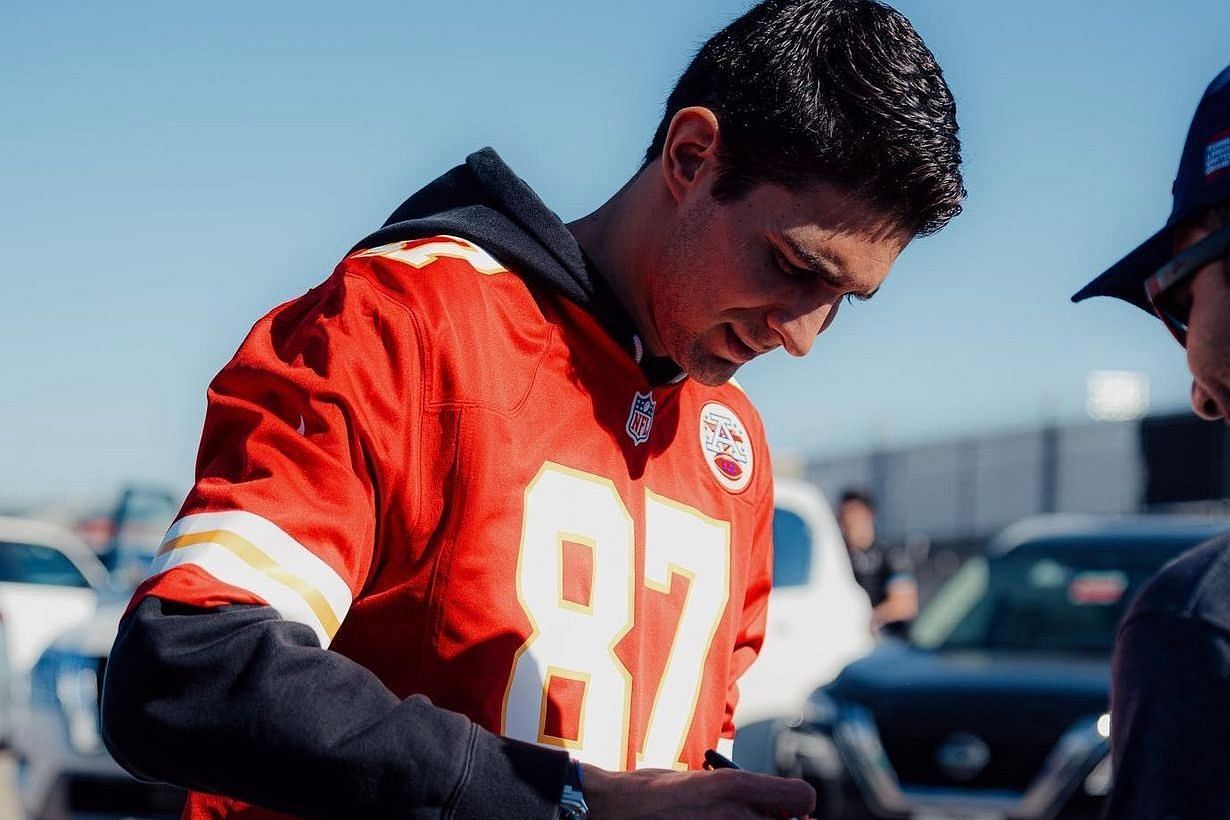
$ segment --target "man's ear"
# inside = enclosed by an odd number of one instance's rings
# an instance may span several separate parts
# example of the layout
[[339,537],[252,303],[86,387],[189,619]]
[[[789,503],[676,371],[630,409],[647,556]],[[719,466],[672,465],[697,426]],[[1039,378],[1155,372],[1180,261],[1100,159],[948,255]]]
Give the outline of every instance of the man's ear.
[[672,118],[664,144],[660,160],[664,181],[676,203],[682,201],[699,185],[716,173],[718,165],[717,155],[720,136],[718,118],[709,108],[694,106],[681,109]]

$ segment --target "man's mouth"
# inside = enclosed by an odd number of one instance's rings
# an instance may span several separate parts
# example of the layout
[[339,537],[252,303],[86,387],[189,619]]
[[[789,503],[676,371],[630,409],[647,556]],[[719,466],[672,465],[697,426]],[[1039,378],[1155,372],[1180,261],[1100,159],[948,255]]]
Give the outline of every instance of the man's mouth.
[[726,325],[726,344],[729,359],[736,364],[744,364],[764,352],[749,345],[739,336],[732,325]]

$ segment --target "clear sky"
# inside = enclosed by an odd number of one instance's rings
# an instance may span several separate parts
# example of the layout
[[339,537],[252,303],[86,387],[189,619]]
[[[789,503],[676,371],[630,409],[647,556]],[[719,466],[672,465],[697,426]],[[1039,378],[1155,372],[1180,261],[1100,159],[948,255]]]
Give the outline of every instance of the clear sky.
[[[404,196],[482,145],[492,145],[567,220],[594,209],[634,171],[671,85],[698,44],[747,5],[737,0],[392,3],[271,2],[9,2],[0,6],[0,442],[0,498],[108,492],[126,479],[188,484],[203,414],[205,386],[261,313],[323,279],[350,244],[374,228]],[[745,368],[739,379],[760,404],[775,448],[815,456],[1081,417],[1089,369],[1134,369],[1151,376],[1154,409],[1183,408],[1188,393],[1182,353],[1158,324],[1125,305],[1104,300],[1073,307],[1066,299],[1077,287],[1162,224],[1186,124],[1205,85],[1230,59],[1230,5],[1223,0],[1030,0],[899,0],[940,60],[958,102],[970,195],[965,212],[950,228],[909,248],[875,301],[848,306],[805,361],[776,353]]]

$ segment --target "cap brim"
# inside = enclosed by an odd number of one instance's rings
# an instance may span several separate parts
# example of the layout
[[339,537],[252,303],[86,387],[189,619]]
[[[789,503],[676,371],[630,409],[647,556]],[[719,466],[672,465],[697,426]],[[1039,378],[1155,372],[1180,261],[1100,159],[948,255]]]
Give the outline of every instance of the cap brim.
[[1148,312],[1153,312],[1145,295],[1144,281],[1172,257],[1171,226],[1167,225],[1096,278],[1071,297],[1074,303],[1095,296],[1108,296],[1122,299]]

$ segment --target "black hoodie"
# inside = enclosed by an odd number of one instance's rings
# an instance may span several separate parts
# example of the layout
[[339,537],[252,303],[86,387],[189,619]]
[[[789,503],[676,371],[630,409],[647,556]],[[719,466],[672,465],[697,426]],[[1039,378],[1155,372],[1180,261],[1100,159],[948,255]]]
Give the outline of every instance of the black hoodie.
[[470,240],[525,278],[545,282],[591,312],[640,364],[651,384],[662,384],[682,379],[683,373],[671,359],[644,357],[635,325],[566,226],[490,147],[471,154],[464,165],[454,168],[408,198],[393,212],[382,228],[356,245],[353,250],[367,249],[402,240],[447,234]]
[[[338,653],[322,650],[314,633],[303,625],[283,620],[273,607],[234,605],[204,610],[150,597],[125,616],[107,666],[101,714],[104,739],[115,758],[131,773],[301,816],[341,818],[555,818],[566,771],[567,754],[499,737],[417,695],[401,702],[372,672]],[[355,246],[369,248],[406,239],[450,233],[473,241],[520,275],[552,286],[590,311],[639,362],[640,344],[633,324],[566,227],[491,149],[484,149],[407,199],[380,229]],[[640,361],[651,382],[663,383],[683,378],[676,364],[663,358]]]

